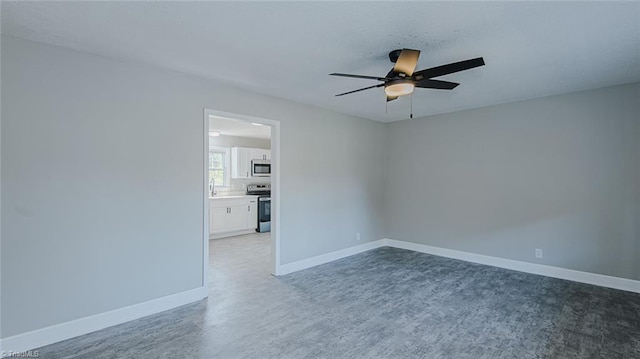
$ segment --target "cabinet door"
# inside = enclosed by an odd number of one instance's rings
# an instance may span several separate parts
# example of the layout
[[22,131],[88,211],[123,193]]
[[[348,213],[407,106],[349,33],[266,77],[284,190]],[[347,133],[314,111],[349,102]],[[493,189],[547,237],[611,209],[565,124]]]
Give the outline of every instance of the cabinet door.
[[247,207],[248,211],[247,226],[248,229],[256,229],[257,227],[257,199],[253,198],[254,199],[249,199],[249,202]]
[[265,160],[269,160],[270,158],[270,150],[266,149],[259,149],[255,148],[257,149],[252,149],[252,159]]
[[227,207],[210,207],[209,218],[209,233],[213,234],[227,231],[228,224],[227,215],[228,217]]
[[232,174],[232,178],[249,178],[251,174],[250,172],[251,154],[252,149],[246,148],[237,147],[233,147],[231,150]]
[[251,148],[235,147],[231,147],[231,177],[236,178],[247,178],[251,177]]
[[242,230],[247,229],[247,213],[248,215],[247,206],[247,201],[238,201],[241,203],[237,203],[230,206],[230,210],[227,216],[227,230],[231,231],[238,230]]
[[240,154],[240,148],[236,147],[232,147],[231,150],[231,177],[234,178],[239,178],[239,171],[238,162]]
[[263,149],[253,148],[251,150],[251,156],[250,156],[252,160],[254,159],[261,160],[263,159],[263,155],[262,150]]

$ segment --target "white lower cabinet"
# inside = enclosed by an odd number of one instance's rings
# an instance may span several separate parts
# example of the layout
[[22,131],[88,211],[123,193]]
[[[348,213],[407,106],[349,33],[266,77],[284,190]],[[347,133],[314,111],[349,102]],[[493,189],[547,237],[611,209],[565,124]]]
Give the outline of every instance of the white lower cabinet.
[[229,232],[233,232],[255,230],[257,223],[257,199],[253,197],[228,198],[220,197],[208,200],[210,205],[209,212],[209,231],[210,235],[216,235]]
[[210,200],[209,223],[209,230],[210,234],[220,233],[225,231],[227,227],[227,220],[228,208],[215,207],[213,204],[213,200]]
[[248,210],[247,227],[250,228],[256,229],[257,227],[257,198],[251,198],[249,201],[248,206]]
[[235,203],[229,206],[229,212],[227,216],[227,231],[233,231],[247,229],[247,221],[248,213],[247,209],[246,200],[240,200]]

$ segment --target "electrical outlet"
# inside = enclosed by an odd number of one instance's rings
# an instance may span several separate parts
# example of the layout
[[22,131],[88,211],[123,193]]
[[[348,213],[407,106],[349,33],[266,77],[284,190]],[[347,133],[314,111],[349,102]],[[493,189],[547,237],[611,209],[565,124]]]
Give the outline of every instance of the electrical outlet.
[[538,258],[543,258],[543,250],[541,249],[536,248],[535,251],[535,257]]
[[356,238],[359,242],[361,240],[361,236],[360,232],[357,232],[356,234]]

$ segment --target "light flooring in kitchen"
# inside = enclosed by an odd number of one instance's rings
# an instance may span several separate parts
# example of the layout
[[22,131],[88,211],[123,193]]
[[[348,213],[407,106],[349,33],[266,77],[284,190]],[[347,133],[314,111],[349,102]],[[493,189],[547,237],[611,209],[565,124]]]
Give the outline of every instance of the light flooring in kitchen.
[[383,247],[330,263],[280,277],[272,277],[269,272],[270,244],[268,235],[258,234],[210,241],[211,285],[210,296],[202,301],[52,345],[39,350],[43,358],[351,358],[640,358],[640,294],[610,289],[464,262],[395,248]]

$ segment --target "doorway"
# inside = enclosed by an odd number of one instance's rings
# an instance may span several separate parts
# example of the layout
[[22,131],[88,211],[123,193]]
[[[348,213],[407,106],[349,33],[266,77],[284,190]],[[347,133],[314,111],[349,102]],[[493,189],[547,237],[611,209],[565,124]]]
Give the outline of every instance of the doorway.
[[[225,233],[250,235],[252,223],[242,227],[247,220],[252,221],[255,210],[256,229],[267,228],[264,224],[260,227],[260,221],[266,221],[270,216],[270,274],[278,276],[280,271],[280,223],[279,219],[280,199],[280,121],[233,113],[205,109],[203,125],[203,236],[203,285],[209,292],[209,254],[210,238],[220,237],[220,228],[214,228],[211,236],[212,225],[219,226],[220,221],[211,221],[212,216],[226,216],[237,226],[222,229]],[[269,150],[261,152],[258,144],[251,148],[252,143],[231,142],[232,132],[213,129],[210,125],[212,119],[223,119],[241,122],[248,129],[256,129],[255,134],[270,128]],[[259,205],[257,196],[254,208],[252,203],[243,204],[243,208],[250,213],[249,217],[239,218],[234,215],[234,203],[224,204],[226,199],[230,199],[242,191],[246,192],[250,185],[258,184],[261,188],[266,183],[270,184],[272,206],[269,206],[269,214],[262,213],[258,215]],[[269,164],[269,176],[265,176],[265,164]],[[212,198],[218,205],[211,208]],[[227,198],[223,198],[220,194],[228,194]],[[214,158],[215,165],[212,162],[212,150]],[[252,169],[254,163],[257,170]],[[247,146],[233,146],[238,144]]]

